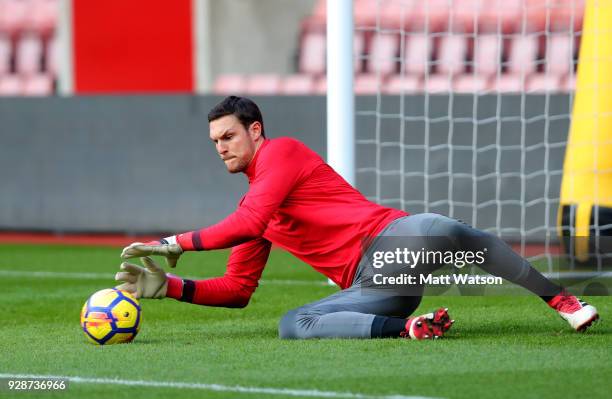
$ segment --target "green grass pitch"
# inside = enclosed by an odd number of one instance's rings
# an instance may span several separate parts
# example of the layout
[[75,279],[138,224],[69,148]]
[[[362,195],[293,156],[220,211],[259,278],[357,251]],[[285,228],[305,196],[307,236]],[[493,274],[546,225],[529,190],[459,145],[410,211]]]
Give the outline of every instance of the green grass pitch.
[[[0,397],[139,398],[223,398],[290,397],[291,389],[326,391],[336,398],[350,392],[356,397],[396,395],[451,398],[608,398],[612,389],[612,326],[606,319],[612,311],[611,297],[585,298],[599,309],[603,320],[584,334],[576,333],[537,298],[530,296],[462,297],[426,297],[417,313],[447,305],[456,323],[444,340],[422,342],[395,339],[282,341],[277,338],[277,322],[287,310],[333,293],[337,288],[321,284],[324,278],[284,252],[274,250],[261,284],[246,309],[226,309],[195,306],[168,299],[142,301],[143,321],[140,333],[132,344],[100,347],[89,344],[79,327],[79,312],[86,298],[94,291],[114,285],[112,278],[120,262],[118,248],[16,245],[0,245],[1,310],[0,337],[0,374],[55,375],[92,378],[212,384],[253,388],[272,388],[271,392],[218,392],[207,389],[160,387],[75,382],[63,393],[14,393],[0,389]],[[219,251],[183,255],[175,274],[187,276],[209,277],[222,274],[227,253]],[[35,271],[51,273],[29,277],[11,272]],[[76,273],[95,273],[80,277]]]

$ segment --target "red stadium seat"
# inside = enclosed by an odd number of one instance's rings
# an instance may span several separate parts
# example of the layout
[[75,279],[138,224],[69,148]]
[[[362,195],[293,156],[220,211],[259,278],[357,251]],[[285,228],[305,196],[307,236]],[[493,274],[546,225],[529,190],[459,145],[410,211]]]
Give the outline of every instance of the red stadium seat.
[[399,29],[406,31],[412,28],[415,22],[413,12],[415,8],[416,0],[388,0],[380,3],[379,10],[377,12],[375,7],[370,12],[371,17],[374,17],[374,22],[376,22],[376,14],[380,15],[379,23],[381,27],[391,29]]
[[10,72],[11,54],[11,42],[9,37],[5,35],[0,35],[0,77]]
[[485,2],[485,6],[482,11],[482,16],[480,26],[480,32],[494,32],[507,33],[520,31],[522,23],[524,0],[507,0],[499,1],[498,0]]
[[[523,14],[525,17],[526,26],[525,27],[525,33],[541,32],[550,30],[549,25],[553,7],[557,0],[524,0],[524,9]],[[516,30],[519,32],[523,32],[522,27],[517,25]]]
[[244,93],[246,85],[244,76],[241,75],[229,74],[218,76],[214,84],[213,91],[215,94],[226,95],[235,94],[239,94]]
[[486,76],[482,75],[477,75],[467,74],[465,75],[460,75],[455,78],[453,84],[453,91],[459,93],[480,93],[486,91],[488,88],[488,80]]
[[451,9],[451,13],[450,13],[453,25],[451,28],[457,32],[463,32],[470,33],[477,31],[482,21],[482,16],[488,2],[481,0],[455,0]]
[[574,69],[573,64],[575,49],[575,41],[573,35],[566,33],[561,33],[557,34],[553,34],[548,37],[546,51],[546,72],[562,75],[568,74]]
[[5,75],[4,77],[0,77],[0,96],[17,96],[21,95],[22,91],[22,82],[19,76],[15,75]]
[[16,46],[16,72],[23,75],[29,75],[39,73],[40,69],[43,52],[43,45],[39,36],[32,33],[22,35],[17,41]]
[[405,73],[421,76],[429,72],[431,59],[434,47],[434,42],[431,36],[426,33],[413,33],[407,37],[405,45],[405,52],[403,66]]
[[43,35],[47,35],[53,31],[57,25],[59,4],[59,0],[29,0],[28,14],[25,21],[25,28],[32,31],[35,31]]
[[503,74],[496,77],[493,77],[489,85],[489,90],[502,93],[519,93],[525,91],[525,75],[515,74]]
[[369,55],[368,54],[366,73],[379,73],[385,75],[394,73],[398,64],[397,56],[398,50],[398,35],[387,33],[376,33],[371,40]]
[[585,5],[585,0],[556,0],[556,3],[552,9],[552,12],[550,20],[551,24],[551,29],[554,31],[571,31],[576,32],[582,30],[583,17]]
[[28,2],[20,0],[4,0],[0,2],[0,32],[8,33],[12,35],[20,31],[24,28],[28,14]]
[[417,0],[411,0],[414,4],[411,17],[409,22],[413,32],[439,32],[447,29],[451,8],[449,1],[445,0],[431,0],[427,1]]
[[314,32],[307,32],[303,37],[300,50],[299,63],[299,69],[301,73],[315,74],[319,75],[325,73],[326,57],[325,53],[326,47],[326,37],[324,32],[312,31]]
[[[372,27],[376,26],[377,20],[376,15],[382,13],[382,8],[384,3],[377,0],[353,0],[354,20],[355,26],[364,27]],[[398,1],[396,0],[389,0],[392,1]]]
[[28,96],[47,96],[53,94],[53,79],[49,75],[45,74],[37,74],[24,79],[22,83],[22,94]]
[[474,56],[473,60],[476,73],[487,77],[499,73],[501,69],[501,57],[502,49],[501,36],[494,34],[482,34],[475,37],[474,50]]
[[414,93],[422,91],[422,86],[420,77],[407,75],[403,76],[399,75],[394,75],[389,78],[386,84],[383,89],[383,92],[387,94],[391,94]]
[[459,34],[451,34],[442,37],[440,41],[437,60],[436,61],[438,73],[454,75],[464,72],[465,68],[465,59],[467,51],[467,40],[466,36]]
[[526,92],[531,93],[539,93],[558,92],[562,91],[561,82],[561,75],[539,73],[530,76],[527,80],[526,88]]
[[300,74],[288,76],[284,79],[281,85],[281,94],[288,95],[304,95],[313,94],[315,90],[315,81],[312,75]]
[[364,95],[375,94],[381,91],[384,83],[384,77],[374,74],[364,74],[355,76],[354,87],[354,93],[358,95]]
[[281,83],[281,79],[278,75],[266,74],[256,74],[258,75],[253,75],[247,78],[246,88],[245,90],[247,94],[256,95],[277,95],[280,91]]
[[508,58],[508,72],[512,74],[522,74],[527,75],[536,71],[537,67],[536,61],[539,53],[539,37],[535,35],[519,35],[511,40]]
[[447,75],[434,74],[427,77],[423,82],[423,87],[424,91],[431,93],[447,93],[452,91],[453,87],[453,80],[451,76]]

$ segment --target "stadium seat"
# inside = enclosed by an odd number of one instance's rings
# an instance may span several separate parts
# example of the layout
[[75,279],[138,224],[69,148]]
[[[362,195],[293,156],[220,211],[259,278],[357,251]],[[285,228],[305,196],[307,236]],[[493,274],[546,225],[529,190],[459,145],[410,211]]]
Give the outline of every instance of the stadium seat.
[[413,11],[416,3],[415,0],[389,0],[379,3],[379,13],[375,7],[369,11],[371,18],[373,17],[375,23],[377,12],[380,16],[379,23],[381,28],[401,30],[406,31],[412,28],[414,21]]
[[367,62],[366,73],[379,73],[384,75],[388,75],[395,72],[398,64],[397,54],[398,52],[398,36],[390,33],[376,33],[371,40],[369,53],[367,57]]
[[0,3],[0,32],[9,33],[7,34],[13,35],[22,30],[24,27],[29,10],[28,9],[28,2],[21,0],[2,0]]
[[406,40],[403,67],[405,73],[421,76],[429,72],[431,59],[434,47],[434,42],[431,36],[426,33],[413,33],[408,35]]
[[482,16],[488,2],[481,0],[455,0],[450,11],[450,17],[452,20],[452,25],[448,28],[458,32],[471,33],[478,30],[480,25],[482,22]]
[[9,36],[0,34],[0,77],[10,72],[11,56],[11,42]]
[[22,82],[22,94],[26,96],[47,96],[53,94],[53,79],[49,75],[45,74],[39,74],[37,75],[33,75],[24,79]]
[[394,75],[389,77],[383,89],[383,93],[390,94],[415,93],[422,90],[421,78],[413,75],[407,75],[403,76],[399,75]]
[[251,76],[247,78],[246,86],[245,90],[247,94],[256,95],[275,95],[280,92],[281,80],[280,76],[271,74],[257,74]]
[[244,93],[246,86],[245,78],[242,75],[228,74],[218,76],[214,84],[213,91],[215,94],[226,95],[235,94],[239,94]]
[[442,31],[447,29],[451,9],[449,0],[430,0],[426,1],[418,0],[411,0],[414,5],[411,11],[410,27],[413,32],[420,32],[429,33]]
[[19,76],[13,74],[11,75],[6,75],[0,78],[0,96],[17,96],[21,95],[22,91],[22,82]]
[[474,55],[473,60],[474,64],[474,68],[477,74],[482,75],[486,77],[498,74],[501,70],[501,56],[502,48],[501,37],[500,35],[488,33],[479,35],[474,39]]
[[482,16],[480,26],[480,32],[485,32],[490,33],[494,32],[505,33],[520,32],[522,23],[524,0],[505,0],[501,1],[489,1],[485,2],[482,12]]
[[[524,8],[522,16],[524,16],[526,24],[524,32],[529,33],[549,31],[549,23],[553,5],[558,0],[524,0]],[[516,32],[523,32],[522,26],[516,26]]]
[[487,90],[489,86],[487,77],[483,75],[479,74],[474,75],[472,74],[466,74],[464,75],[460,75],[455,77],[452,87],[454,92],[461,93],[479,93],[483,92]]
[[465,69],[465,59],[467,51],[467,39],[464,35],[458,34],[450,34],[442,37],[440,41],[436,63],[438,73],[452,75],[462,73]]
[[374,74],[362,74],[356,76],[354,82],[354,93],[357,95],[368,95],[375,94],[381,91],[384,84],[384,77],[380,75]]
[[513,74],[522,74],[527,75],[536,71],[537,67],[537,61],[539,50],[539,37],[535,35],[521,35],[513,38],[509,45],[510,48],[508,56],[507,67],[508,73]]
[[24,75],[30,75],[40,72],[41,63],[43,52],[43,47],[42,42],[39,36],[31,33],[21,35],[17,41],[16,46],[16,60],[15,64],[17,73]]
[[311,31],[305,33],[301,43],[299,59],[299,72],[318,75],[325,73],[326,59],[325,51],[326,47],[326,37],[324,32],[316,31]]
[[566,33],[560,33],[558,34],[553,34],[548,37],[546,49],[546,61],[545,70],[550,73],[561,75],[569,74],[574,68],[575,39],[573,35]]
[[58,18],[59,0],[29,0],[28,14],[25,20],[25,29],[36,32],[42,35],[46,36],[52,32],[56,27]]
[[315,81],[312,75],[302,74],[287,76],[282,82],[280,90],[281,94],[288,95],[304,95],[313,94],[315,90]]
[[[372,27],[376,26],[377,20],[376,16],[379,12],[381,15],[383,11],[383,6],[384,2],[381,3],[379,0],[353,0],[354,20],[355,26],[364,27]],[[387,0],[393,2],[398,0]]]
[[503,74],[492,78],[489,85],[489,90],[492,91],[502,93],[519,93],[525,91],[525,75],[515,74]]
[[529,76],[526,82],[526,92],[531,93],[541,93],[558,92],[562,91],[561,82],[562,76],[554,74],[549,74],[539,73]]
[[580,31],[582,27],[584,10],[585,4],[585,0],[556,0],[552,10],[550,18],[551,30],[556,31],[569,31],[576,32]]
[[427,77],[423,82],[423,87],[424,91],[431,93],[447,93],[452,91],[453,85],[453,78],[449,75],[434,74]]

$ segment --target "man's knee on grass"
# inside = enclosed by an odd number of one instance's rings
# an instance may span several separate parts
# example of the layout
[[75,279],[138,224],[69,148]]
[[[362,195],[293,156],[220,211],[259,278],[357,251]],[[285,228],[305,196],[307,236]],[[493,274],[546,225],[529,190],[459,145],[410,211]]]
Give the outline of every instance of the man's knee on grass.
[[298,312],[295,310],[290,310],[284,315],[279,322],[278,330],[280,339],[297,339],[296,329],[295,314]]
[[316,322],[319,316],[321,315],[308,312],[298,308],[288,311],[280,320],[278,329],[279,331],[279,338],[284,339],[306,339],[315,337],[312,333],[312,329],[308,327]]

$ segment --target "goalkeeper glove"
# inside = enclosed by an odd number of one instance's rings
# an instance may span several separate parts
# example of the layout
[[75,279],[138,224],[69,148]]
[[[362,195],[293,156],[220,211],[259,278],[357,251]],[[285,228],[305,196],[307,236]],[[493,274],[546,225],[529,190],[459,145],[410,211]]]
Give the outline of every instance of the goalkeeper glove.
[[160,255],[165,257],[168,265],[173,268],[176,267],[176,264],[183,251],[182,249],[176,240],[176,236],[172,236],[159,240],[161,241],[153,241],[145,243],[135,242],[124,248],[121,255],[121,258],[126,259],[137,257],[141,257],[153,255]]
[[160,299],[166,297],[167,288],[168,284],[166,275],[163,269],[158,266],[150,257],[142,257],[141,260],[145,267],[124,262],[120,266],[120,272],[116,273],[115,280],[125,282],[115,288],[130,292],[137,298],[149,298]]

